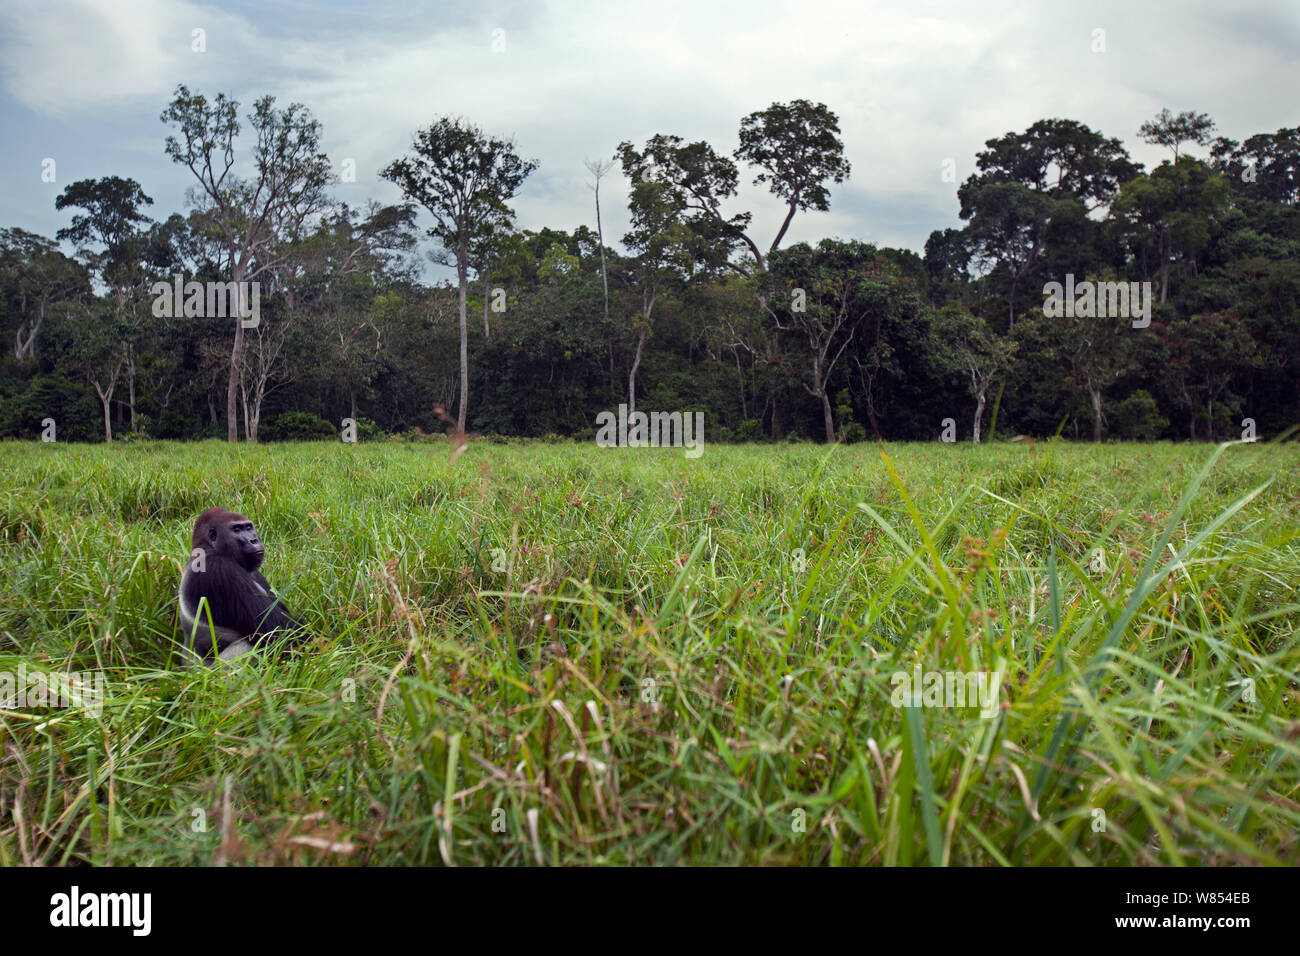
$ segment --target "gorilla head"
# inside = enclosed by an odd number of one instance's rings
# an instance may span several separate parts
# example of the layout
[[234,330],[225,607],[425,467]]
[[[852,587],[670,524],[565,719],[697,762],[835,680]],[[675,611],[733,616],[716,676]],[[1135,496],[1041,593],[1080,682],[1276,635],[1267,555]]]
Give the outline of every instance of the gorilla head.
[[248,572],[256,571],[261,565],[265,557],[265,551],[253,523],[244,516],[220,507],[214,507],[203,512],[197,520],[192,537],[192,548],[205,550],[210,558],[213,554],[232,559]]

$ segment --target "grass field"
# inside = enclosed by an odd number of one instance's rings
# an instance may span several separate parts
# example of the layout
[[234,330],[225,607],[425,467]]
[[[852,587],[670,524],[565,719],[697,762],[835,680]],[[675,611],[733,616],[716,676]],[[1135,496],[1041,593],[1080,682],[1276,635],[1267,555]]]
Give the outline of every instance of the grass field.
[[[695,461],[672,450],[475,442],[456,459],[445,443],[232,447],[222,444],[0,445],[0,670],[102,672],[108,685],[101,709],[0,708],[0,863],[675,864],[1195,865],[1300,863],[1300,597],[1300,445],[1071,445],[711,446]],[[184,671],[173,654],[176,585],[195,516],[217,503],[251,516],[269,549],[264,572],[314,633],[304,652],[261,663]],[[998,671],[1000,705],[987,719],[974,707],[895,707],[893,674]]]

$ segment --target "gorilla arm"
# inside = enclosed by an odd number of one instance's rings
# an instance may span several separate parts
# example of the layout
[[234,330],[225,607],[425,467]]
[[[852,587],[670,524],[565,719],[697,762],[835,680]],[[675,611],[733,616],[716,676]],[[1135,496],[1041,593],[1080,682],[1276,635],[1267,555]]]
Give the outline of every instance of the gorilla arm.
[[[188,644],[191,628],[196,633],[192,648],[201,658],[210,659],[214,642],[217,654],[242,641],[258,645],[285,631],[294,630],[302,626],[286,610],[261,573],[247,571],[235,561],[218,555],[209,555],[203,572],[187,569],[180,588],[181,624]],[[216,629],[216,642],[208,629],[208,610]],[[207,608],[201,607],[205,599]]]
[[262,590],[271,603],[265,610],[260,612],[259,620],[263,623],[252,638],[257,644],[270,637],[274,632],[281,631],[287,632],[300,630],[303,626],[301,622],[285,608],[278,595],[274,592],[269,583],[260,573],[255,571],[250,576],[258,587]]

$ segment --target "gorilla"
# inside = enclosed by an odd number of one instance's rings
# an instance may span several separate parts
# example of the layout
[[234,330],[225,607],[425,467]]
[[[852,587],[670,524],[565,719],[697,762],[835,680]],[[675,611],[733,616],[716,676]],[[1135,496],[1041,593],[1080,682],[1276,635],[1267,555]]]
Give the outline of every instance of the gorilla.
[[[190,662],[215,663],[215,659],[226,661],[247,654],[302,627],[300,623],[288,612],[259,570],[266,553],[252,522],[243,515],[216,506],[201,513],[193,530],[191,555],[183,573],[179,589],[179,623],[183,633],[182,649]],[[215,634],[208,628],[209,612]]]

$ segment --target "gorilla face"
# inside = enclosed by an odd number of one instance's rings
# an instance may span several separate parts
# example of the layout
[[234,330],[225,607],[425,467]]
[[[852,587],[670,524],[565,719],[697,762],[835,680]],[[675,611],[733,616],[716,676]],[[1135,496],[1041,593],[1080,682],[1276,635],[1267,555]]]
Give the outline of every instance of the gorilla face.
[[252,522],[240,515],[233,515],[231,519],[209,527],[208,534],[212,548],[218,553],[236,560],[247,571],[254,571],[259,568],[265,558],[265,551]]

